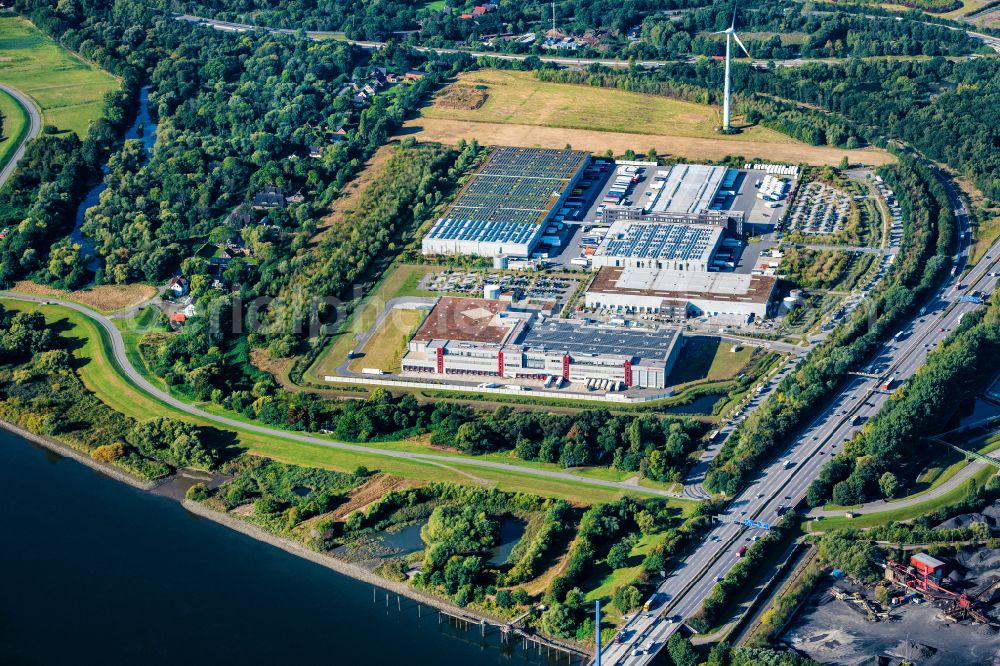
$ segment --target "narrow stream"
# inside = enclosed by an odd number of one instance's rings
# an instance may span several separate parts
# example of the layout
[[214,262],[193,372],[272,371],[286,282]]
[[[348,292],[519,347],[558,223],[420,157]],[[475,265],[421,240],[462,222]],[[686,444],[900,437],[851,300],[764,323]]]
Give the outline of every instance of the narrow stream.
[[[87,266],[90,271],[97,271],[101,265],[100,259],[96,253],[91,242],[82,235],[81,228],[84,222],[86,211],[99,203],[100,196],[106,187],[104,178],[89,191],[78,208],[73,229],[70,235],[71,241],[80,245],[83,253],[88,260]],[[140,90],[139,109],[135,120],[125,135],[125,140],[137,139],[141,140],[148,156],[151,156],[156,139],[156,126],[152,121],[149,113],[148,92],[148,87],[144,87]],[[105,165],[102,172],[107,173],[107,166]]]

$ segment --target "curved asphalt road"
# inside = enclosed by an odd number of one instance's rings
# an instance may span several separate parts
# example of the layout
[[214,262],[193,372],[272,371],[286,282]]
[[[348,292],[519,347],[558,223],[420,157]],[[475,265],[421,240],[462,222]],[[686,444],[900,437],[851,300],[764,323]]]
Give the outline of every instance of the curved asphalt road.
[[41,116],[39,111],[31,100],[20,91],[5,84],[0,83],[0,89],[14,97],[16,101],[22,105],[29,115],[29,129],[23,140],[6,165],[0,171],[0,186],[2,186],[13,173],[16,168],[17,163],[24,154],[26,144],[38,135],[41,125]]
[[442,467],[455,465],[499,470],[575,483],[581,486],[601,487],[631,493],[640,492],[667,497],[680,497],[680,493],[672,493],[659,489],[640,487],[630,483],[579,477],[566,472],[551,471],[473,458],[396,451],[329,440],[300,433],[275,429],[223,416],[208,413],[178,399],[152,385],[131,364],[126,354],[124,342],[121,333],[110,319],[82,305],[63,300],[2,291],[0,297],[22,301],[56,304],[76,311],[91,319],[106,331],[111,341],[114,360],[121,372],[142,391],[171,406],[193,416],[228,427],[335,449],[407,460]]

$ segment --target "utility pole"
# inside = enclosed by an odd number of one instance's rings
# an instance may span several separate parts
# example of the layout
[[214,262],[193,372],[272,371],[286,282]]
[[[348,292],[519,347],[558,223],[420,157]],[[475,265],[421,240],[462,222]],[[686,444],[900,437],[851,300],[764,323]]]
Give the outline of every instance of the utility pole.
[[555,5],[554,0],[551,4],[551,11],[552,29],[553,33],[556,29]]
[[596,649],[595,666],[601,666],[601,620],[600,601],[599,599],[595,601],[595,641]]

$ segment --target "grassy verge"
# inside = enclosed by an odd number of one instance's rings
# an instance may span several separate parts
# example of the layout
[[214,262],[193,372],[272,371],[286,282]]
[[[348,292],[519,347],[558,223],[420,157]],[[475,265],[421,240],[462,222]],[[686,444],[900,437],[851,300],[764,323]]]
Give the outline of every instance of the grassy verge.
[[2,131],[0,138],[0,169],[4,168],[13,157],[14,153],[25,137],[29,129],[29,117],[27,112],[15,98],[4,91],[0,90],[0,114],[3,118]]
[[[942,507],[959,501],[966,495],[967,489],[964,483],[940,496],[929,500],[908,506],[851,518],[841,517],[825,518],[821,520],[806,521],[806,531],[813,532],[824,532],[850,528],[861,529],[873,527],[893,522],[899,522],[911,520],[922,515],[934,512]],[[981,486],[997,471],[988,464],[971,477]]]
[[327,349],[321,353],[314,364],[304,372],[304,380],[323,384],[325,375],[335,374],[336,368],[344,362],[356,343],[356,336],[365,333],[374,325],[387,302],[394,298],[410,296],[437,296],[441,294],[420,291],[417,287],[422,277],[428,273],[444,270],[440,267],[402,264],[388,271],[385,277],[354,311],[342,332],[332,337]]

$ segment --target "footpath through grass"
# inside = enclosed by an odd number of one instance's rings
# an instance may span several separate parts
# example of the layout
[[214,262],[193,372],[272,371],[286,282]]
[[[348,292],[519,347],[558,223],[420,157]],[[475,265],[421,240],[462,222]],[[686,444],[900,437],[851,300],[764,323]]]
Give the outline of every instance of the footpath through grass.
[[102,115],[104,94],[119,87],[118,80],[106,72],[75,55],[38,30],[30,21],[18,16],[0,16],[0,81],[18,89],[33,99],[42,110],[44,124],[54,125],[61,131],[74,131],[82,138],[87,132],[91,121],[97,120]]
[[[484,468],[464,463],[462,454],[455,454],[455,462],[440,463],[394,458],[381,455],[330,448],[321,445],[287,439],[280,434],[266,435],[237,427],[221,426],[214,421],[193,415],[167,404],[144,392],[121,373],[110,352],[110,342],[105,331],[88,317],[71,309],[0,298],[0,305],[11,311],[41,311],[51,326],[70,341],[73,354],[79,361],[78,371],[85,385],[110,407],[136,419],[164,416],[186,421],[218,432],[220,438],[234,437],[234,445],[253,453],[291,464],[350,472],[360,465],[405,477],[429,481],[441,481],[492,486],[508,491],[529,493],[587,504],[615,500],[626,494],[644,495],[643,488],[627,491],[537,476],[517,470]],[[419,445],[407,442],[385,443],[386,450],[406,450]],[[693,503],[677,500],[677,507],[688,507]],[[236,415],[225,413],[229,417],[240,418]]]
[[30,125],[28,113],[16,99],[4,91],[0,89],[0,116],[2,116],[2,127],[0,127],[0,169],[4,168],[12,158],[14,153],[27,133]]

